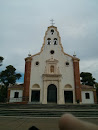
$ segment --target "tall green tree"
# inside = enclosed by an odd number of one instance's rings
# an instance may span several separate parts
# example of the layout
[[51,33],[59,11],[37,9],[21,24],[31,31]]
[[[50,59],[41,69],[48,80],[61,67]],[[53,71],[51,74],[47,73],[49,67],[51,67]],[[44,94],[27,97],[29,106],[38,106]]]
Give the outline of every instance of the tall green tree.
[[10,84],[15,84],[16,82],[16,80],[20,79],[21,75],[22,74],[14,72],[17,70],[11,65],[10,65],[8,66],[7,66],[5,70],[0,73],[0,80],[1,84],[5,85],[6,87]]
[[4,59],[1,55],[0,57],[0,66],[2,66],[2,63]]
[[6,102],[7,91],[7,87],[3,85],[1,86],[0,87],[0,102]]
[[14,72],[17,70],[11,65],[7,66],[5,70],[0,73],[0,102],[4,102],[7,100],[5,100],[7,97],[7,93],[9,83],[10,84],[15,84],[16,82],[16,80],[20,79],[21,75],[22,74]]
[[82,84],[92,86],[95,84],[95,80],[97,79],[93,78],[92,74],[88,72],[81,72],[81,74],[80,75]]

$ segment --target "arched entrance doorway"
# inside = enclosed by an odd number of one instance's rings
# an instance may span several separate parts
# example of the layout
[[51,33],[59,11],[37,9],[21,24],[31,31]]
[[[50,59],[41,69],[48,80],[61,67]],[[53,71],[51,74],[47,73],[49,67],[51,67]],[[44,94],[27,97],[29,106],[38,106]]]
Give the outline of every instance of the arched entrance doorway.
[[57,101],[57,89],[55,85],[54,84],[50,84],[48,87],[47,92],[47,102],[54,103],[58,102]]

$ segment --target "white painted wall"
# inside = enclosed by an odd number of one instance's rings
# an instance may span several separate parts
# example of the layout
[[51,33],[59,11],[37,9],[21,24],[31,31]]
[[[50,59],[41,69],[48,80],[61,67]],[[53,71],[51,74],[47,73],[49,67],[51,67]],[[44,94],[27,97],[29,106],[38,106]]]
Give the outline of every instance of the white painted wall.
[[[81,96],[82,94],[82,103],[85,104],[94,104],[94,96],[93,91],[82,91],[81,94],[82,92]],[[85,93],[89,93],[90,95],[90,99],[86,99],[85,94]]]
[[[42,74],[44,74],[46,64],[46,60],[50,59],[51,58],[55,59],[59,61],[57,65],[59,68],[60,72],[62,75],[61,82],[61,86],[60,86],[62,90],[63,93],[64,86],[67,84],[69,84],[73,87],[71,88],[74,89],[74,78],[73,67],[73,63],[72,58],[67,55],[63,55],[65,54],[61,51],[61,46],[59,42],[60,40],[58,34],[58,32],[57,32],[54,27],[53,29],[55,30],[54,34],[52,36],[50,32],[50,31],[52,28],[51,29],[49,29],[45,38],[45,44],[43,50],[40,55],[37,55],[33,57],[31,70],[31,75],[30,88],[30,92],[31,94],[31,89],[34,84],[38,84],[40,87],[41,88],[41,92],[43,92],[43,81]],[[58,45],[53,45],[53,39],[56,38],[58,39]],[[47,38],[51,38],[51,45],[47,45]],[[50,53],[51,50],[53,50],[56,52],[53,55],[51,54]],[[36,66],[35,63],[37,61],[39,61],[39,66]],[[69,66],[67,67],[65,63],[66,63],[67,60],[69,62]],[[42,96],[41,95],[41,100],[42,100]],[[40,94],[42,95],[44,94]]]
[[[22,102],[23,92],[23,90],[10,90],[10,98],[9,102]],[[19,98],[14,98],[14,96],[15,92],[19,92]]]

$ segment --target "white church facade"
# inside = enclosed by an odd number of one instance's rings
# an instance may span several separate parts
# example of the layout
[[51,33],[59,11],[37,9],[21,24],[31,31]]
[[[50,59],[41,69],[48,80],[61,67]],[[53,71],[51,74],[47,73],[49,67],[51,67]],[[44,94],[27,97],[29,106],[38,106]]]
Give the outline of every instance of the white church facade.
[[73,103],[71,104],[81,103],[88,104],[86,103],[92,104],[96,103],[96,89],[90,86],[84,86],[80,84],[80,80],[79,61],[80,61],[76,56],[72,56],[64,52],[61,42],[61,40],[57,27],[53,26],[49,26],[47,30],[44,37],[44,42],[43,44],[40,52],[34,55],[30,55],[26,58],[25,59],[25,67],[24,84],[19,86],[18,84],[15,88],[15,86],[9,86],[8,93],[9,102],[16,102],[35,103],[46,104],[53,103],[60,104]]

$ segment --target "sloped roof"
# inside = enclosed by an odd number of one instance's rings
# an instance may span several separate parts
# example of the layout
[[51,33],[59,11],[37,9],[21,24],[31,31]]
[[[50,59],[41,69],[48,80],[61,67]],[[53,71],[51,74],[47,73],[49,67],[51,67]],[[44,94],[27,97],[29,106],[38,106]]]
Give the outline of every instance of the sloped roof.
[[95,90],[97,89],[92,86],[86,85],[81,84],[81,89],[90,90],[91,89],[95,89]]
[[23,89],[23,84],[13,84],[15,85],[11,84],[7,87],[10,89]]

